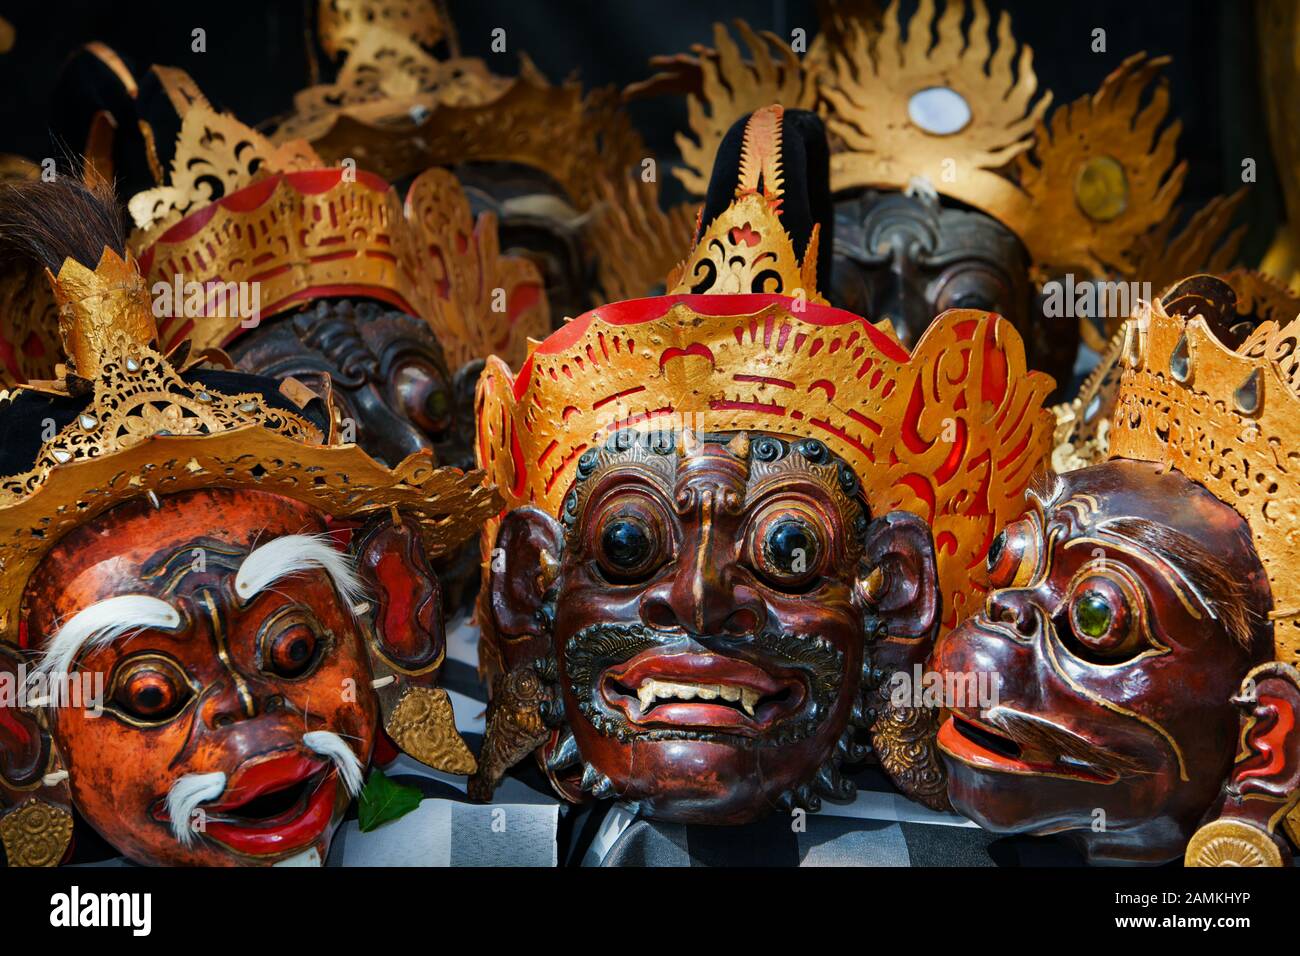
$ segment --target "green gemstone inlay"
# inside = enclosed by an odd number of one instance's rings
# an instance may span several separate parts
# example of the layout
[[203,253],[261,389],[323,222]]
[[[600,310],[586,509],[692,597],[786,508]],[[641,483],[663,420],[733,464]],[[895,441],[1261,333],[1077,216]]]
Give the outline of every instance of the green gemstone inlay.
[[1075,623],[1082,633],[1090,637],[1099,638],[1105,635],[1110,627],[1112,619],[1112,610],[1104,595],[1096,591],[1089,591],[1080,597],[1075,606]]

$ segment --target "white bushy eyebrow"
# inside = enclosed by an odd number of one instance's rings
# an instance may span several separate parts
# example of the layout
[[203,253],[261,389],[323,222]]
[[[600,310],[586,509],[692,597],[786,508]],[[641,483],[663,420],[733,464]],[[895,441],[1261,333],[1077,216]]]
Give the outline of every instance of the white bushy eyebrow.
[[105,599],[83,608],[64,623],[49,641],[35,670],[35,674],[45,678],[66,677],[80,653],[106,646],[122,637],[128,637],[148,629],[174,630],[181,625],[181,615],[175,607],[165,601],[149,595],[129,594]]
[[255,549],[241,563],[235,579],[235,590],[238,597],[245,604],[280,580],[294,574],[315,569],[324,570],[340,595],[351,609],[364,601],[364,588],[350,558],[334,546],[328,534],[313,535],[297,534],[278,537]]

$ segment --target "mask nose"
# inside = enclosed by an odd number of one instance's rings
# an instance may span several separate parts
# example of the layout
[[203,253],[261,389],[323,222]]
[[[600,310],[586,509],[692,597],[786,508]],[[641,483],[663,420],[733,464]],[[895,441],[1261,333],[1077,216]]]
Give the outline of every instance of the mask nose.
[[204,723],[210,728],[217,729],[231,726],[241,721],[252,719],[286,709],[287,705],[284,697],[275,689],[267,685],[231,675],[225,678],[219,688],[215,688],[203,703],[201,711]]
[[1017,632],[1026,637],[1031,637],[1037,634],[1040,626],[1040,615],[1030,599],[1029,592],[1023,590],[1007,589],[991,592],[986,601],[986,613],[992,621],[1009,625],[1015,628]]
[[756,633],[764,626],[766,619],[765,605],[755,590],[744,583],[730,562],[730,548],[717,545],[712,535],[702,529],[696,531],[682,546],[683,559],[677,574],[648,591],[641,603],[640,616],[645,623],[660,629],[678,629],[697,636],[725,635],[739,636]]

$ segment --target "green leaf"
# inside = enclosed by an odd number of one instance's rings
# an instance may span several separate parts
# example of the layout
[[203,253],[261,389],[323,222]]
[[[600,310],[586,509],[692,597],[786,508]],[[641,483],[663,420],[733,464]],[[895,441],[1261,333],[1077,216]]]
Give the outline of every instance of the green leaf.
[[362,832],[368,832],[387,822],[401,817],[415,809],[422,800],[422,794],[418,788],[393,782],[381,770],[373,769],[359,798],[359,827]]

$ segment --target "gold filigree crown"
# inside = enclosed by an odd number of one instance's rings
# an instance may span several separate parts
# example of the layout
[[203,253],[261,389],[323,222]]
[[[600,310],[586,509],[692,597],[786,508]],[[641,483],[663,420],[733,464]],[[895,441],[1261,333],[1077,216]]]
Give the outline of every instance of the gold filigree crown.
[[1277,659],[1293,665],[1300,662],[1300,578],[1295,573],[1300,554],[1300,427],[1300,319],[1284,325],[1264,322],[1235,351],[1222,344],[1202,318],[1185,319],[1167,314],[1158,302],[1127,326],[1119,397],[1110,432],[1110,457],[1153,461],[1176,469],[1239,512],[1247,523],[1272,590],[1274,637]]
[[[1040,279],[1076,268],[1095,274],[1133,274],[1148,256],[1140,241],[1169,219],[1186,174],[1186,164],[1175,160],[1180,123],[1168,121],[1169,91],[1160,74],[1169,59],[1138,53],[1124,60],[1094,93],[1047,114],[1053,97],[1039,90],[1030,48],[1017,42],[1007,12],[992,20],[985,0],[946,0],[940,11],[936,0],[921,0],[910,19],[895,0],[879,19],[844,21],[831,38],[797,61],[775,57],[768,43],[741,26],[753,59],[747,62],[722,28],[717,29],[717,51],[704,50],[698,58],[701,86],[688,102],[692,139],[680,139],[687,168],[679,176],[691,192],[701,196],[720,136],[756,96],[815,106],[825,119],[832,139],[832,188],[837,193],[865,188],[931,191],[974,207],[1002,223],[1024,242]],[[1229,229],[1226,217],[1215,223],[1221,239]]]
[[[270,138],[278,144],[306,140],[328,165],[348,159],[393,182],[434,166],[452,166],[469,162],[516,164],[539,172],[559,189],[564,201],[557,216],[568,227],[581,229],[597,269],[596,283],[605,302],[645,294],[660,286],[689,238],[696,208],[690,202],[661,210],[658,177],[642,178],[649,153],[613,88],[586,91],[576,79],[551,84],[522,52],[518,77],[494,75],[482,59],[457,56],[452,26],[435,3],[424,0],[379,4],[369,0],[320,0],[318,36],[327,52],[345,55],[335,80],[310,86],[295,95],[293,113],[278,120]],[[450,34],[451,58],[441,59],[427,49]]]
[[[550,329],[548,309],[537,267],[524,259],[500,255],[495,216],[488,212],[475,219],[456,178],[444,169],[429,169],[415,178],[403,203],[387,182],[351,164],[330,168],[303,142],[275,147],[229,114],[217,114],[196,101],[195,94],[175,95],[172,102],[186,102],[171,184],[133,197],[130,207],[140,229],[132,238],[151,286],[181,284],[159,326],[165,349],[187,339],[198,349],[225,347],[250,326],[247,316],[229,302],[230,283],[258,284],[261,317],[269,317],[322,296],[358,295],[377,299],[424,319],[436,333],[453,368],[495,352],[517,363],[525,356],[527,338],[544,336]],[[203,292],[197,313],[176,306],[188,298],[184,283],[201,283]],[[168,90],[187,90],[188,77],[176,70],[161,72]],[[210,199],[213,180],[220,182],[218,198]]]
[[281,387],[282,403],[259,391],[227,394],[203,384],[202,377],[174,367],[157,347],[157,332],[137,264],[106,248],[94,271],[70,259],[50,278],[60,310],[60,330],[72,368],[64,380],[4,394],[6,414],[21,415],[19,404],[84,394],[89,398],[73,419],[42,442],[30,469],[0,479],[0,642],[18,642],[20,605],[26,580],[61,537],[129,499],[213,487],[256,489],[302,502],[334,517],[349,518],[398,509],[415,519],[432,554],[445,552],[471,536],[477,524],[498,510],[499,498],[482,483],[483,473],[434,467],[431,453],[417,453],[390,470],[353,445],[323,433],[292,398],[293,383]]
[[516,377],[500,360],[490,359],[479,384],[477,455],[512,507],[535,505],[558,517],[573,484],[579,458],[621,429],[768,433],[819,440],[855,470],[873,514],[902,508],[926,518],[934,531],[946,625],[950,627],[976,605],[980,586],[972,579],[998,529],[1020,512],[1024,488],[1051,448],[1051,420],[1042,403],[1052,379],[1026,370],[1023,345],[1012,325],[990,313],[965,310],[941,314],[910,355],[892,336],[851,313],[778,295],[671,295],[612,304],[577,318],[536,347]]
[[777,293],[825,304],[826,300],[817,290],[817,265],[820,224],[814,222],[802,261],[798,258],[793,241],[779,217],[785,193],[782,154],[784,109],[779,105],[770,105],[752,112],[744,130],[733,202],[702,231],[691,254],[667,277],[668,293],[717,294]]

